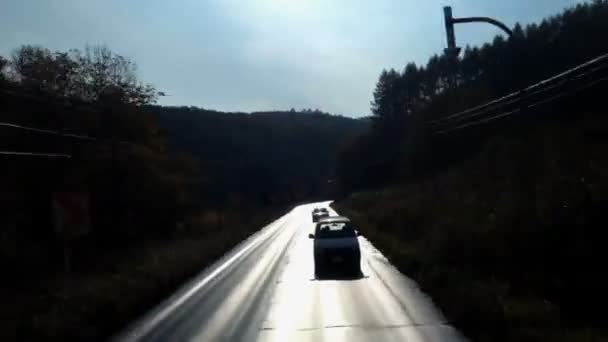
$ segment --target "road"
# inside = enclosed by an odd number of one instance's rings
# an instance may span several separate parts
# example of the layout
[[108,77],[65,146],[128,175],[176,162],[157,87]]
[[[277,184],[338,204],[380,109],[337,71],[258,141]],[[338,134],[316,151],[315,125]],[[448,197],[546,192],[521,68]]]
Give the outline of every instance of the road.
[[312,242],[307,235],[313,231],[310,212],[316,206],[327,206],[329,202],[298,206],[242,243],[150,312],[113,339],[117,341],[258,341],[270,342],[339,341],[403,341],[414,342],[447,341],[465,341],[463,337],[447,323],[432,301],[419,290],[416,283],[399,273],[373,245],[363,237],[359,237],[362,251],[362,276],[357,279],[337,279],[315,280],[312,253]]

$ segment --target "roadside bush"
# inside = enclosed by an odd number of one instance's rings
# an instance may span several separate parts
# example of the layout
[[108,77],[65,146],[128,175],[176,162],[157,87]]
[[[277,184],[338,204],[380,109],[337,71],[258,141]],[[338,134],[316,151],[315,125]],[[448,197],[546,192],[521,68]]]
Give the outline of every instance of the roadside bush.
[[608,121],[600,116],[568,124],[554,124],[516,136],[496,137],[482,146],[479,153],[432,176],[390,187],[380,191],[359,193],[335,204],[338,211],[351,217],[360,230],[401,270],[418,281],[442,307],[452,321],[474,340],[495,341],[574,340],[588,335],[588,342],[608,336],[603,331],[603,316],[599,311],[606,303],[605,288],[608,284],[601,270],[608,254],[605,247],[608,235],[603,227],[603,218],[608,202],[608,181],[604,175],[608,170],[608,138],[592,133],[608,128]]

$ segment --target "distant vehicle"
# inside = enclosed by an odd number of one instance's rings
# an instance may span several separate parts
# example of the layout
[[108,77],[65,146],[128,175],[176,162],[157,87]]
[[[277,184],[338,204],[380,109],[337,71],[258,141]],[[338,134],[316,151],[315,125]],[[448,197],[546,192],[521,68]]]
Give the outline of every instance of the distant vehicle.
[[327,208],[315,208],[312,212],[312,221],[316,223],[317,221],[318,223],[319,219],[326,217],[329,217],[329,210],[328,212]]
[[336,216],[334,217],[323,218],[317,223],[314,234],[310,234],[309,238],[314,239],[314,255],[315,275],[319,276],[325,273],[325,271],[332,267],[337,267],[341,270],[345,270],[354,275],[360,275],[360,248],[358,240],[359,233],[354,229],[349,219],[345,217]]

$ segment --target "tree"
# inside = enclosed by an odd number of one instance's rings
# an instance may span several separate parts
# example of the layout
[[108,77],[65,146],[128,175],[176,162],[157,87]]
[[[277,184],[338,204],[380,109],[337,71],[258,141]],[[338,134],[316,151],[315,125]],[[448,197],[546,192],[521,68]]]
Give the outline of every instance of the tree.
[[[348,178],[347,173],[356,168],[360,176],[343,182],[351,184],[365,184],[352,179],[357,178],[384,177],[388,182],[392,165],[397,165],[410,174],[421,164],[429,163],[429,146],[426,142],[425,122],[459,112],[521,89],[603,54],[608,53],[608,47],[604,38],[608,33],[608,1],[595,0],[566,9],[562,14],[550,17],[537,24],[531,24],[524,28],[519,23],[514,27],[513,34],[509,39],[499,36],[479,47],[467,47],[455,70],[451,60],[446,54],[431,56],[424,67],[418,67],[413,63],[408,63],[401,72],[393,70],[383,70],[376,85],[371,104],[374,126],[371,135],[352,144],[352,149],[346,148],[342,154],[342,177]],[[370,151],[367,155],[361,151]]]
[[89,102],[119,103],[123,104],[140,105],[155,103],[160,93],[151,85],[145,84],[138,80],[136,64],[129,59],[113,52],[104,46],[87,46],[83,52],[77,49],[66,52],[52,52],[48,49],[36,46],[24,45],[14,51],[10,63],[15,73],[13,80],[28,90],[42,91],[55,96],[78,99]]
[[29,90],[35,89],[44,90],[50,90],[53,86],[56,75],[53,64],[53,58],[51,52],[47,49],[35,46],[25,45],[14,51],[12,55],[12,66],[16,74],[16,79],[21,85]]
[[9,63],[9,61],[3,57],[1,55],[0,58],[0,83],[4,83],[5,82],[7,78],[6,73],[6,69]]
[[121,103],[139,105],[155,103],[159,94],[150,84],[144,84],[138,80],[136,64],[129,59],[123,56],[114,53],[105,46],[87,46],[83,52],[76,50],[72,50],[73,58],[77,61],[80,68],[82,97],[89,100],[94,101],[113,99],[117,100]]
[[408,63],[403,72],[401,79],[401,88],[398,101],[399,101],[399,107],[403,108],[404,114],[407,115],[412,115],[422,104],[424,100],[423,97],[423,85],[422,81],[424,69],[420,69],[413,63]]
[[374,99],[372,103],[372,113],[374,116],[375,122],[383,126],[390,126],[400,122],[400,120],[404,115],[403,108],[400,107],[397,101],[398,95],[400,74],[393,69],[388,71],[383,69],[373,94]]

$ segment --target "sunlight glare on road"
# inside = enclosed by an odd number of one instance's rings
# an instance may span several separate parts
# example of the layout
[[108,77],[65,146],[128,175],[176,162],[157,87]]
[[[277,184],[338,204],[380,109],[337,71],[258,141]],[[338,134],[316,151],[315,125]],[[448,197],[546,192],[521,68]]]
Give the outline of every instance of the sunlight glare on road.
[[302,224],[298,233],[299,237],[293,245],[292,249],[287,256],[287,266],[281,276],[277,281],[275,292],[271,301],[271,309],[262,326],[262,331],[272,332],[265,340],[278,341],[294,341],[299,329],[306,328],[317,328],[313,325],[303,326],[301,325],[309,323],[313,313],[309,310],[313,301],[313,283],[314,271],[308,261],[311,257],[310,242],[300,235],[307,235],[312,225],[309,221],[308,208],[303,211],[301,207],[298,215]]

